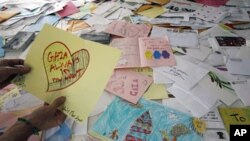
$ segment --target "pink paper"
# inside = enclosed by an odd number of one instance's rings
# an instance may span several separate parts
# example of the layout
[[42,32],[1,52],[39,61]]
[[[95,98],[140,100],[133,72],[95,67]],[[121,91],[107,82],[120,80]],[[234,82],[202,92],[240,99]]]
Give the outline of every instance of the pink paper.
[[227,0],[196,0],[196,2],[210,6],[213,6],[218,7],[224,5],[229,1]]
[[134,24],[122,21],[113,21],[113,22],[109,24],[107,28],[105,30],[107,33],[123,37],[129,37],[133,38],[137,37],[147,37],[151,29],[151,27],[147,25],[143,24]]
[[146,37],[144,38],[139,38],[139,44],[141,61],[141,65],[144,67],[148,66],[152,67],[167,66],[172,66],[176,65],[176,61],[174,57],[173,53],[168,40],[167,38],[152,38]]
[[61,18],[71,15],[75,13],[80,12],[80,10],[70,1],[69,1],[66,6],[65,6],[63,10],[59,11],[58,14]]
[[13,84],[10,84],[4,87],[5,88],[0,89],[0,96],[2,96],[7,93],[16,88],[17,86]]
[[132,103],[136,104],[140,98],[144,93],[153,81],[152,77],[147,76],[133,71],[127,70],[116,70],[109,81],[106,87],[106,90],[111,93],[116,95]]
[[138,38],[116,38],[118,39],[113,39],[111,43],[110,42],[110,46],[120,49],[122,52],[122,56],[121,54],[120,60],[119,60],[117,65],[116,68],[128,68],[139,67],[141,66],[139,54],[139,49]]

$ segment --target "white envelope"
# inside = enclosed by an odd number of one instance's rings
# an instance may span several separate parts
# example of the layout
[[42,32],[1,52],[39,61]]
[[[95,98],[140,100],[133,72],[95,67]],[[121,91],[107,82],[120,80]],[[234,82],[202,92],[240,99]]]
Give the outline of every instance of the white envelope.
[[250,58],[228,58],[227,61],[226,66],[229,72],[229,73],[233,74],[246,75],[250,75]]
[[162,67],[154,68],[154,71],[156,71],[160,73],[174,81],[175,81],[175,84],[183,88],[184,89],[189,90],[197,84],[208,72],[208,70],[202,68],[196,65],[177,56],[175,56],[177,62],[177,66],[169,67]]
[[206,106],[201,103],[193,98],[194,97],[184,91],[173,85],[173,86],[168,89],[169,92],[174,95],[179,102],[186,106],[187,109],[190,110],[193,115],[193,116],[197,117],[201,117],[203,116],[210,111],[209,107]]
[[235,81],[231,82],[232,86],[236,92],[236,93],[241,100],[244,104],[246,106],[250,106],[250,92],[249,94],[250,90],[250,80],[242,80],[238,81]]

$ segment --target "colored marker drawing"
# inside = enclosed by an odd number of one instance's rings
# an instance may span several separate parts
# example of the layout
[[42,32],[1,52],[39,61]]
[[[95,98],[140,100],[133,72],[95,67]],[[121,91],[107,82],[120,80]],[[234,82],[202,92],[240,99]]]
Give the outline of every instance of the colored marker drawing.
[[83,49],[77,51],[72,54],[66,45],[60,42],[54,42],[48,46],[44,51],[43,57],[43,61],[47,77],[48,84],[48,88],[47,91],[54,91],[62,89],[67,87],[71,85],[81,78],[88,66],[90,59],[90,58],[89,54],[87,50]]

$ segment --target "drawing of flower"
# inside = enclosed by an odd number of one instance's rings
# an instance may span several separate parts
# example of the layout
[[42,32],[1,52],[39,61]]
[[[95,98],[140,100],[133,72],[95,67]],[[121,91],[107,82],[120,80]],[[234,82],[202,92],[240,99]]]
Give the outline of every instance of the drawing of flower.
[[177,141],[177,138],[182,135],[188,134],[189,133],[189,129],[183,124],[179,123],[181,124],[176,124],[176,125],[172,127],[171,132],[172,135],[174,136],[173,141]]
[[192,121],[192,127],[194,131],[198,133],[198,134],[202,136],[205,132],[206,130],[206,126],[205,122],[197,118],[193,118]]

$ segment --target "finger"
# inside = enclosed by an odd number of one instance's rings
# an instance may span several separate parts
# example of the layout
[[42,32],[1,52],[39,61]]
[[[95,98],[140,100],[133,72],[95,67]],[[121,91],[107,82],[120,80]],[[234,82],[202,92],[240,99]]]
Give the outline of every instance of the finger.
[[1,89],[10,84],[11,81],[15,76],[12,75],[10,76],[5,80],[1,82],[0,83],[0,89]]
[[26,66],[22,67],[6,67],[5,70],[8,75],[19,74],[25,74],[29,72],[30,72],[31,68]]
[[49,106],[56,110],[58,107],[59,107],[65,102],[66,98],[67,97],[62,96],[60,97],[59,97],[53,101],[53,103]]
[[60,111],[59,111],[56,116],[57,125],[58,123],[59,125],[63,123],[65,120],[67,116],[68,115],[66,115]]
[[5,59],[0,62],[0,66],[9,66],[20,65],[24,65],[24,60],[20,59]]

